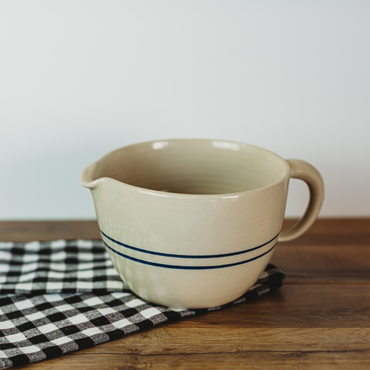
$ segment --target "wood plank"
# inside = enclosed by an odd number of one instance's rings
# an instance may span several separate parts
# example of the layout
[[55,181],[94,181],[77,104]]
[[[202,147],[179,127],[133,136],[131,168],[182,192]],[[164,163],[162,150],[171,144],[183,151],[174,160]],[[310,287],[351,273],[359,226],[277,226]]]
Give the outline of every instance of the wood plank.
[[[305,235],[309,234],[312,235],[323,235],[324,237],[328,235],[345,235],[356,236],[363,233],[368,234],[370,233],[369,227],[370,227],[370,217],[363,217],[359,218],[355,217],[350,218],[318,218],[315,222]],[[284,222],[283,229],[290,227],[296,222],[296,219],[286,219]]]
[[103,369],[150,368],[184,368],[189,367],[213,369],[230,368],[244,369],[247,365],[257,368],[324,368],[351,368],[366,369],[366,365],[370,364],[370,290],[358,285],[330,284],[311,284],[295,285],[291,284],[256,301],[238,305],[228,309],[163,325],[85,350],[73,353],[53,360],[27,367],[27,369],[66,369],[70,367],[81,369]]
[[36,240],[41,240],[74,239],[96,239],[100,238],[100,234],[99,229],[95,220],[76,220],[72,221],[0,221],[0,241],[13,241],[24,242]]
[[354,245],[350,246],[334,245],[303,245],[299,246],[292,243],[278,244],[271,261],[288,274],[285,283],[310,282],[365,282],[370,283],[370,270],[369,266],[370,254],[370,240],[368,245]]
[[[309,245],[363,245],[368,246],[370,239],[370,218],[345,218],[337,219],[333,218],[327,219],[318,219],[308,231],[304,235],[293,241],[285,243],[283,244],[293,244],[298,246]],[[283,223],[283,231],[292,225],[297,221],[289,219]]]
[[98,370],[103,369],[112,370],[145,369],[163,370],[182,369],[256,369],[260,370],[269,369],[285,370],[290,369],[315,370],[319,369],[332,370],[368,370],[370,365],[369,351],[333,352],[324,350],[319,352],[270,351],[250,352],[235,352],[226,357],[224,353],[178,354],[171,354],[143,355],[125,352],[120,354],[103,353],[85,354],[76,353],[63,358],[24,367],[19,369],[58,370],[73,369],[80,370],[85,369]]
[[[319,219],[307,233],[301,237],[293,241],[285,243],[279,243],[274,253],[272,261],[287,273],[287,278],[286,283],[309,282],[370,282],[370,270],[369,266],[370,256],[370,219]],[[289,220],[285,222],[284,228],[291,226],[295,221]]]

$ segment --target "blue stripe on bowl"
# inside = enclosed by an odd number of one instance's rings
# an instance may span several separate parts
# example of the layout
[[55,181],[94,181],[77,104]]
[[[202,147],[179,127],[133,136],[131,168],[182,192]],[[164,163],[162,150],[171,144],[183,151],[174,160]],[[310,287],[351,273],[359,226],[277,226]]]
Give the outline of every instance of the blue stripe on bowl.
[[217,269],[231,267],[251,262],[260,258],[264,256],[273,250],[277,243],[274,244],[272,248],[265,252],[255,257],[246,260],[228,264],[208,266],[191,266],[171,265],[152,262],[147,261],[143,260],[130,256],[129,256],[117,251],[111,247],[103,240],[103,242],[107,248],[116,254],[124,258],[140,263],[148,265],[157,267],[174,269],[187,270],[204,270]]
[[[191,255],[171,254],[159,252],[151,251],[135,247],[129,245],[116,240],[109,236],[100,229],[101,234],[108,239],[113,242],[119,245],[129,249],[137,251],[143,253],[160,256],[166,257],[183,258],[192,258],[196,259],[229,257],[246,253],[256,250],[265,246],[270,243],[278,237],[279,233],[269,241],[255,247],[241,251],[228,253],[224,254],[208,255]],[[105,242],[103,243],[108,245]]]

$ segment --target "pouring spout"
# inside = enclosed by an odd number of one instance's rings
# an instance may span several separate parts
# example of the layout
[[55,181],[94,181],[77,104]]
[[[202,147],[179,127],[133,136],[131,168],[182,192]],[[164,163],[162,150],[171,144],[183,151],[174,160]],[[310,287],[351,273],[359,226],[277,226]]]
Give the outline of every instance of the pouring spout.
[[96,175],[97,169],[99,163],[97,162],[93,162],[84,169],[80,175],[80,179],[79,177],[80,184],[86,188],[91,189],[91,190],[96,188],[103,179],[101,178],[95,178],[97,177],[93,175]]

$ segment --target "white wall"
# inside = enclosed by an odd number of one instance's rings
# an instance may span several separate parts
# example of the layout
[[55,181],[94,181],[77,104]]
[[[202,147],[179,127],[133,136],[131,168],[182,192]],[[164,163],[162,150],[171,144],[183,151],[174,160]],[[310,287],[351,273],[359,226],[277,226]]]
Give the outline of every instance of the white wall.
[[[2,0],[0,7],[0,219],[74,219],[95,217],[90,192],[79,185],[78,176],[85,166],[114,148],[141,141],[180,137],[203,137],[241,141],[268,148],[284,157],[305,159],[317,167],[324,177],[326,188],[326,200],[320,216],[370,216],[370,2],[351,0],[290,1],[182,0],[127,1],[123,0],[19,1]],[[287,216],[297,216],[303,212],[307,198],[305,185],[292,180]]]

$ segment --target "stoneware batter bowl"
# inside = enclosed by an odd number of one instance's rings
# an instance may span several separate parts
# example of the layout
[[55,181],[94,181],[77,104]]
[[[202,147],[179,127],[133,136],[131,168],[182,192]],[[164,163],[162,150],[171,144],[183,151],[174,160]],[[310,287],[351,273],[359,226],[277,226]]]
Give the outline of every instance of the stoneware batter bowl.
[[[246,292],[257,280],[269,261],[278,241],[289,241],[301,235],[312,225],[318,214],[323,200],[324,190],[322,178],[316,169],[306,162],[299,160],[285,160],[268,150],[245,144],[225,141],[196,139],[180,139],[148,142],[128,146],[112,151],[84,169],[80,177],[81,184],[92,192],[97,218],[103,241],[117,271],[133,292],[144,299],[159,304],[175,308],[202,308],[218,306],[234,300]],[[291,177],[301,179],[307,183],[310,195],[308,206],[302,218],[292,229],[281,232],[286,202],[289,181]]]

